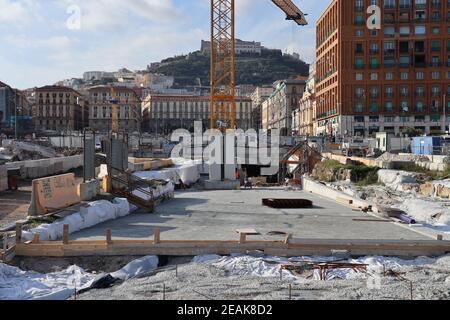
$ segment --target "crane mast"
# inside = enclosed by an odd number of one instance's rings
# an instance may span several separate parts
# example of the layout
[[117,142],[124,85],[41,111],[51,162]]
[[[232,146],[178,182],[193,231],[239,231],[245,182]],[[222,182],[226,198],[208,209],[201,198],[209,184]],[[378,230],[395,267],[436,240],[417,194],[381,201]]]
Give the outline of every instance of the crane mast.
[[[211,68],[210,72],[211,76],[210,119],[210,125],[211,129],[220,129],[223,131],[236,128],[235,121],[236,108],[235,93],[235,0],[211,0]],[[290,0],[272,0],[286,15],[286,20],[291,20],[302,26],[307,25],[305,14]]]
[[212,129],[219,128],[223,130],[229,128],[235,128],[235,16],[235,0],[211,0],[211,88],[210,111],[211,115],[210,120]]

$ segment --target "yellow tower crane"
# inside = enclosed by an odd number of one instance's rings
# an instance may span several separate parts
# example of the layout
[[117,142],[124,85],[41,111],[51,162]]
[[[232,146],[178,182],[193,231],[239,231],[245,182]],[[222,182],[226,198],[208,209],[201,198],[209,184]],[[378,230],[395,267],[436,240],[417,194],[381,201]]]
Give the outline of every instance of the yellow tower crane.
[[[211,98],[210,113],[211,111],[210,125],[211,129],[235,129],[235,0],[211,0]],[[286,20],[291,20],[302,26],[307,25],[305,14],[290,0],[272,0],[286,15]]]
[[119,119],[117,106],[119,103],[120,102],[116,100],[116,92],[114,86],[111,86],[111,111],[112,125],[111,130],[112,134],[118,134],[119,132]]

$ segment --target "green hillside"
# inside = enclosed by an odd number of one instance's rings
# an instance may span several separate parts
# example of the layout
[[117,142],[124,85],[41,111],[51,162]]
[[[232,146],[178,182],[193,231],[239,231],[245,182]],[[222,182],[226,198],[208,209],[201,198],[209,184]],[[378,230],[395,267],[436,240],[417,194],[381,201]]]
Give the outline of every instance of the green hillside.
[[[307,76],[309,71],[309,65],[302,61],[294,59],[288,56],[283,56],[281,50],[264,50],[262,55],[241,55],[236,57],[236,84],[249,84],[258,85],[271,84],[277,80],[284,79],[294,76],[300,75]],[[161,61],[162,65],[152,71],[174,77],[177,86],[193,85],[199,85],[198,79],[201,80],[202,85],[209,85],[210,63],[210,57],[198,51],[187,55],[174,57]]]

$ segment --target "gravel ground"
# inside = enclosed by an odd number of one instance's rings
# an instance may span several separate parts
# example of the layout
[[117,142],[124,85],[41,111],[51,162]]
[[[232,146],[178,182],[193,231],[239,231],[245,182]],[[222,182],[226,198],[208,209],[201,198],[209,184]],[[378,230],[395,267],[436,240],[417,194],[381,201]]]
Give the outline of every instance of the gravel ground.
[[[365,277],[355,280],[342,280],[320,281],[311,279],[311,274],[304,274],[298,278],[287,279],[249,276],[230,276],[230,271],[207,264],[190,263],[178,266],[178,278],[174,267],[167,267],[151,276],[139,279],[134,279],[108,289],[93,290],[76,297],[80,300],[163,300],[165,286],[165,300],[264,300],[268,299],[283,300],[289,300],[289,284],[292,287],[292,300],[411,300],[411,281],[413,300],[450,300],[450,255],[439,259],[434,263],[429,265],[401,267],[395,270],[388,269],[385,275],[381,275],[378,284],[375,289],[371,289],[374,282]],[[397,275],[401,275],[405,279],[400,279]]]

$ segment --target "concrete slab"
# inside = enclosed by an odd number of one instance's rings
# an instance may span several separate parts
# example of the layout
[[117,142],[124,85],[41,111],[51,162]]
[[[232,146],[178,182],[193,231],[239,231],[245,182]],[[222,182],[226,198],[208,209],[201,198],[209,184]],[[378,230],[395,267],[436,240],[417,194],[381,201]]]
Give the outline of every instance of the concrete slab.
[[[293,234],[295,238],[328,239],[380,239],[429,240],[429,238],[416,232],[392,223],[365,221],[354,221],[368,216],[361,212],[356,212],[349,208],[312,194],[299,191],[285,191],[281,189],[257,189],[255,190],[227,191],[194,191],[177,193],[175,199],[164,203],[157,207],[154,214],[134,214],[124,218],[99,225],[71,235],[71,239],[84,240],[94,240],[105,239],[107,229],[112,229],[114,238],[125,239],[151,239],[155,228],[161,228],[161,239],[170,240],[238,240],[237,229],[252,228],[259,232],[262,236],[249,236],[248,240],[282,240],[283,236],[267,236],[270,231],[280,231]],[[262,206],[262,199],[267,197],[278,198],[301,198],[313,200],[315,206],[310,209],[274,209]]]

